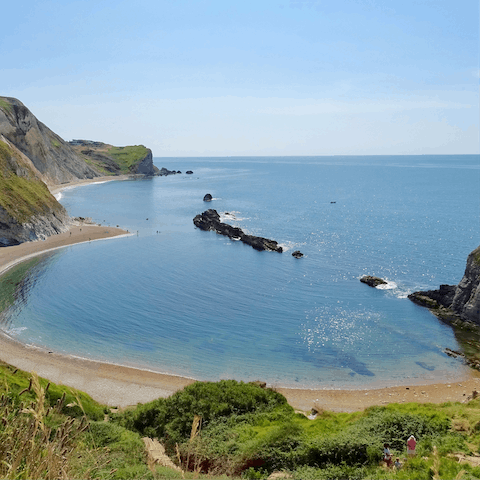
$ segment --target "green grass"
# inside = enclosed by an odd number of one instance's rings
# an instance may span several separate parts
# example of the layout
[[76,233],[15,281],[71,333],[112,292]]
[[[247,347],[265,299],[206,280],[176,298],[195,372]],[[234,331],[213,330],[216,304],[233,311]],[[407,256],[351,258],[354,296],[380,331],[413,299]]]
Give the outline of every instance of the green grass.
[[52,478],[155,479],[146,462],[144,445],[139,435],[120,426],[103,422],[105,406],[99,404],[82,392],[52,383],[47,387],[47,381],[12,367],[0,362],[0,477],[5,478],[25,479],[30,478]]
[[137,146],[115,147],[111,147],[106,153],[113,158],[121,168],[122,173],[129,173],[134,166],[144,158],[148,153],[148,149],[142,145]]
[[[45,414],[44,424],[54,433],[68,425],[81,425],[80,416],[88,421],[89,427],[74,440],[69,458],[69,468],[76,478],[120,479],[124,478],[157,480],[178,478],[212,480],[234,478],[265,480],[273,471],[286,471],[296,480],[345,479],[385,480],[390,479],[480,479],[480,468],[458,463],[452,454],[461,452],[467,455],[478,454],[480,443],[480,398],[467,403],[421,404],[393,404],[383,407],[371,407],[363,412],[343,413],[321,412],[315,421],[293,411],[278,393],[249,384],[231,381],[216,382],[197,382],[167,399],[158,400],[112,417],[113,421],[105,422],[103,417],[108,408],[93,401],[87,394],[52,383],[45,395],[45,405],[55,405],[65,395],[63,406],[57,408],[54,414]],[[178,450],[184,472],[178,472],[159,466],[152,472],[147,468],[143,443],[134,421],[141,420],[143,430],[150,428],[179,439]],[[25,405],[38,401],[38,388],[28,390],[31,375],[0,362],[0,393],[7,399],[10,420],[19,415],[21,401]],[[384,442],[389,442],[393,455],[402,458],[403,467],[398,471],[379,466]],[[418,439],[416,457],[406,459],[405,442],[411,433]],[[202,413],[206,420],[197,431],[187,427],[192,415]],[[46,391],[47,380],[39,379],[39,385]],[[0,438],[3,427],[0,421]]]
[[[202,382],[190,386],[166,400],[158,400],[119,415],[115,420],[127,427],[140,430],[151,435],[158,435],[173,456],[178,449],[183,466],[205,472],[244,476],[244,478],[264,479],[275,470],[287,470],[297,479],[358,478],[380,479],[399,478],[431,478],[439,472],[440,478],[454,478],[464,469],[464,478],[480,478],[480,469],[458,464],[450,455],[460,452],[466,455],[478,452],[480,441],[480,399],[464,404],[457,403],[433,404],[394,404],[383,407],[371,407],[363,412],[343,413],[323,412],[313,421],[293,411],[290,406],[273,397],[262,408],[261,403],[253,402],[260,407],[234,409],[233,405],[248,405],[252,386],[239,383],[222,401],[222,393],[215,390],[214,383]],[[417,457],[406,462],[403,469],[398,472],[379,467],[384,443],[389,443],[394,456],[406,457],[406,441],[412,433],[417,439]],[[199,431],[190,431],[194,414],[207,416]],[[214,408],[205,408],[202,398]],[[168,448],[173,439],[176,446]],[[168,401],[172,402],[172,409],[166,405]],[[226,402],[230,407],[222,406]]]
[[6,101],[1,98],[0,99],[0,109],[4,110],[7,113],[11,112],[13,109],[12,105]]
[[[106,407],[92,399],[89,395],[73,388],[48,382],[46,379],[40,378],[40,385],[44,388],[50,383],[49,388],[45,395],[47,405],[54,406],[58,400],[65,395],[65,404],[61,413],[74,417],[79,417],[85,414],[92,420],[99,420],[104,418],[104,412]],[[20,393],[29,386],[31,374],[0,361],[0,394],[5,394],[13,403],[18,405],[20,401],[33,400],[35,397],[32,392],[26,392],[20,396]]]
[[17,155],[6,143],[0,141],[0,206],[20,224],[28,222],[32,216],[46,213],[58,207],[58,203],[50,193],[47,187],[43,182],[36,178],[33,172],[29,171],[28,167],[23,166],[23,170],[29,173],[29,178],[17,175],[10,163],[11,158],[15,159]]

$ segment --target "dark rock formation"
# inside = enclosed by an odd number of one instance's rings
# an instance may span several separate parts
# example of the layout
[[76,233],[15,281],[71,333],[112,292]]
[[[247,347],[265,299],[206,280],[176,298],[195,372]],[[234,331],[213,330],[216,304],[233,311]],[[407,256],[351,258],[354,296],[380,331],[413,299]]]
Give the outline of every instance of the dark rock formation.
[[174,170],[169,170],[164,167],[163,167],[159,170],[158,174],[159,176],[163,176],[174,175],[181,172],[178,172]]
[[407,297],[415,303],[428,308],[438,317],[451,323],[457,320],[472,322],[480,326],[480,246],[468,255],[464,276],[458,285],[441,285],[438,290],[424,291],[414,292]]
[[193,171],[189,170],[185,172],[187,173],[185,174],[193,174]]
[[130,169],[130,173],[144,175],[149,176],[158,175],[159,171],[153,164],[153,155],[151,150],[147,149],[146,155],[136,163],[137,164]]
[[267,250],[274,251],[281,253],[283,250],[276,241],[257,236],[247,235],[239,228],[220,222],[220,216],[215,209],[210,209],[194,217],[193,222],[197,228],[207,231],[212,230],[219,234],[227,236],[232,239],[239,240],[259,251]]
[[378,285],[387,284],[387,282],[382,279],[378,277],[372,276],[363,276],[360,280],[361,282],[366,284],[372,287],[377,287]]
[[212,195],[208,193],[204,196],[203,201],[207,202],[211,202],[213,197],[212,196]]
[[300,258],[303,257],[303,253],[302,253],[298,250],[297,250],[292,253],[292,256],[296,258]]

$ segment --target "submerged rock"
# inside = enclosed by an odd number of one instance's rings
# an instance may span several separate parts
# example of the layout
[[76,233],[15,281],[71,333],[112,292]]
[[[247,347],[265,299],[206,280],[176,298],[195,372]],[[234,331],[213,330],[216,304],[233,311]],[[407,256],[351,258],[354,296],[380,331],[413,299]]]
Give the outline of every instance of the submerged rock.
[[185,174],[193,174],[193,171],[189,170],[185,172],[187,173]]
[[204,196],[203,200],[204,202],[208,202],[212,201],[213,198],[211,194],[209,193],[208,193]]
[[292,256],[296,258],[300,258],[303,257],[303,253],[302,253],[298,250],[297,250],[292,253]]
[[197,228],[207,231],[212,230],[219,234],[227,236],[232,239],[237,240],[241,240],[242,242],[251,246],[258,251],[268,250],[272,251],[283,252],[282,248],[276,241],[256,236],[245,234],[241,229],[222,222],[220,222],[220,216],[216,210],[212,209],[208,209],[208,210],[194,217],[193,222]]
[[387,284],[387,282],[382,279],[378,277],[372,276],[363,276],[360,280],[361,282],[366,284],[372,287],[377,287],[378,285]]

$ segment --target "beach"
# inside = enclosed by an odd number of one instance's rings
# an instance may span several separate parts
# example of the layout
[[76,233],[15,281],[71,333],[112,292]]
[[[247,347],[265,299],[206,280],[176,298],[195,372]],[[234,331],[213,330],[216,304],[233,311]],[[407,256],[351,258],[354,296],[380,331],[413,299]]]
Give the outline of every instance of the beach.
[[[65,355],[23,344],[5,335],[0,335],[0,360],[26,371],[34,371],[53,382],[76,388],[89,394],[97,401],[115,407],[124,407],[147,402],[159,397],[166,397],[194,382],[195,379],[177,376],[125,366],[100,362],[88,359]],[[294,408],[306,412],[312,409],[338,411],[358,411],[373,405],[385,405],[389,403],[417,402],[422,403],[440,403],[450,401],[465,401],[474,390],[480,390],[480,373],[469,369],[463,376],[448,378],[449,382],[426,385],[406,385],[384,388],[379,383],[378,388],[371,388],[367,390],[311,389],[280,388],[276,385],[268,385],[283,394]],[[70,231],[50,237],[43,241],[30,242],[15,246],[0,248],[0,274],[21,261],[47,251],[79,243],[107,239],[118,238],[129,233],[120,228],[92,225],[79,225],[71,227]],[[104,177],[92,180],[52,187],[52,193],[59,193],[63,188],[114,180],[121,180],[125,178]]]
[[[63,355],[20,343],[5,335],[0,335],[0,360],[26,371],[34,371],[51,381],[78,389],[87,393],[100,402],[115,407],[126,407],[168,396],[194,382],[194,379],[182,377]],[[389,403],[417,402],[422,403],[440,403],[450,401],[464,401],[475,390],[480,390],[480,374],[472,370],[466,376],[453,379],[448,383],[402,386],[364,390],[338,390],[277,388],[273,385],[269,385],[283,394],[294,408],[307,412],[313,408],[335,411],[353,411],[362,410],[373,405],[385,405]],[[0,249],[0,274],[13,265],[32,256],[40,254],[49,250],[79,243],[122,236],[129,233],[119,228],[89,225],[71,227],[71,231],[50,237],[43,241],[30,242],[19,245]]]

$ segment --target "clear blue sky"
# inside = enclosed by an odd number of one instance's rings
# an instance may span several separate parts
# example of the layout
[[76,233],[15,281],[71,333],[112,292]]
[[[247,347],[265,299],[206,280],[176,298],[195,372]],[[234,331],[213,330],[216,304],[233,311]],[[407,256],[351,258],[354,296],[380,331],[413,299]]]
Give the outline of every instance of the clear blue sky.
[[479,0],[313,0],[155,0],[116,1],[106,0],[23,1],[6,3],[1,7],[0,56],[2,60],[0,95],[18,97],[40,120],[65,139],[84,138],[120,145],[143,144],[151,148],[155,156],[381,154],[430,154],[479,153]]

